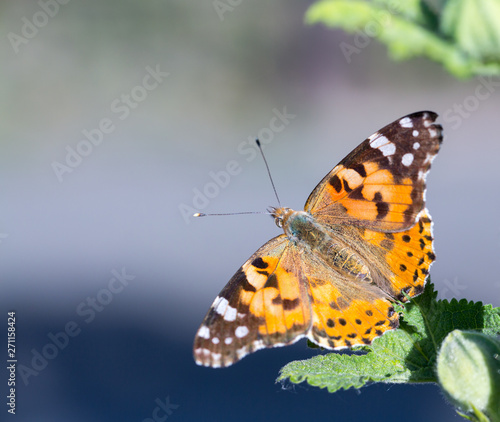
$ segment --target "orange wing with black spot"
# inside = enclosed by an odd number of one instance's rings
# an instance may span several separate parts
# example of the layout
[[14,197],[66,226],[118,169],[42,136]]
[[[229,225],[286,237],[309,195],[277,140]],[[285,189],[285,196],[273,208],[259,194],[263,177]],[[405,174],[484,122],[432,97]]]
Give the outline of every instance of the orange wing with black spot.
[[307,256],[302,262],[302,270],[308,280],[312,317],[312,324],[307,336],[313,342],[327,349],[340,349],[354,346],[371,344],[372,340],[389,330],[399,327],[399,316],[396,312],[386,293],[376,286],[366,283],[360,285],[360,281],[339,272],[321,259],[315,256]]
[[434,123],[437,114],[427,111],[412,114],[395,121],[369,137],[346,157],[318,184],[309,197],[305,205],[305,210],[311,213],[319,222],[329,225],[343,224],[383,231],[400,231],[408,229],[414,225],[420,212],[424,207],[425,180],[432,161],[438,152],[442,141],[442,127]]
[[386,233],[369,230],[362,231],[362,238],[366,241],[382,250],[382,255],[388,268],[386,276],[392,289],[391,295],[402,301],[406,301],[405,294],[412,297],[422,293],[428,276],[430,267],[436,258],[433,247],[432,222],[428,212],[425,208],[419,215],[416,224],[406,231],[394,233]]
[[307,290],[307,280],[301,268],[300,255],[284,234],[271,240],[262,247],[248,260],[244,263],[215,300],[197,333],[194,344],[194,356],[197,363],[204,366],[221,367],[230,365],[250,353],[265,347],[281,346],[293,343],[305,335],[311,324],[311,307]]

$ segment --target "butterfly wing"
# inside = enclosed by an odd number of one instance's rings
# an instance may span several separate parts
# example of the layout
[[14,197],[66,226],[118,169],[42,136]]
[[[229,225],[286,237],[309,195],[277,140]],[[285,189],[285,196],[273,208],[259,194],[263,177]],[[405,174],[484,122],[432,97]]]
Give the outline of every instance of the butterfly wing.
[[381,257],[379,265],[382,278],[375,279],[376,284],[384,285],[384,290],[388,291],[394,297],[402,301],[406,301],[406,296],[412,297],[422,293],[429,273],[430,267],[436,258],[433,247],[432,222],[427,210],[425,208],[419,215],[416,224],[408,230],[393,233],[376,231],[368,229],[360,229],[360,237],[375,250],[374,255]]
[[302,272],[307,277],[312,314],[312,323],[307,335],[310,340],[324,348],[333,349],[340,349],[357,345],[367,345],[387,331],[397,328],[399,324],[399,316],[396,312],[386,293],[375,285],[358,280],[353,277],[341,273],[317,256],[312,254],[302,261]]
[[307,281],[300,267],[300,255],[285,235],[280,235],[267,243],[245,262],[214,301],[195,337],[194,346],[195,361],[200,365],[215,367],[227,367],[250,353],[265,347],[281,346],[293,343],[304,335],[311,325],[311,310],[307,288]]
[[370,136],[346,157],[318,184],[309,197],[305,205],[305,210],[309,212],[321,223],[329,225],[343,224],[383,231],[400,231],[408,229],[414,225],[425,203],[425,180],[432,161],[438,152],[442,141],[442,127],[434,122],[438,114],[427,111],[410,114],[397,120]]
[[215,300],[197,333],[194,344],[194,358],[199,365],[215,367],[227,367],[250,353],[263,348],[288,345],[305,336],[320,346],[330,349],[339,349],[361,344],[370,344],[373,339],[398,326],[398,315],[384,292],[376,286],[366,283],[360,286],[360,281],[339,272],[310,251],[306,251],[288,240],[286,236],[282,235],[273,239],[256,252],[237,272]]

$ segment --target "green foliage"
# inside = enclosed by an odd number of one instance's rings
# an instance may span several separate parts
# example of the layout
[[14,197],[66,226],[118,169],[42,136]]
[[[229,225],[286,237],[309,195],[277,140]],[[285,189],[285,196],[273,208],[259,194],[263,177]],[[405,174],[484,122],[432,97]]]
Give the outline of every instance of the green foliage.
[[348,32],[356,34],[352,44],[343,42],[339,45],[349,63],[352,59],[352,55],[361,52],[374,37],[387,45],[390,56],[396,60],[402,60],[417,56],[425,56],[443,65],[451,74],[462,78],[480,74],[487,75],[500,75],[500,0],[444,0],[437,2],[418,0],[320,0],[309,8],[306,14],[306,22],[311,24],[320,23],[333,28],[341,28]]
[[332,353],[325,355],[320,355],[307,360],[292,362],[283,367],[277,381],[290,380],[293,384],[305,381],[311,385],[327,389],[330,393],[340,389],[359,388],[370,382],[405,383],[438,382],[436,371],[436,360],[442,343],[446,336],[454,330],[466,330],[493,336],[500,334],[500,308],[494,308],[490,305],[484,305],[480,302],[475,303],[464,300],[436,300],[437,293],[432,284],[428,283],[423,293],[400,307],[401,315],[400,328],[386,333],[382,337],[375,339],[372,345],[355,348],[363,354]]

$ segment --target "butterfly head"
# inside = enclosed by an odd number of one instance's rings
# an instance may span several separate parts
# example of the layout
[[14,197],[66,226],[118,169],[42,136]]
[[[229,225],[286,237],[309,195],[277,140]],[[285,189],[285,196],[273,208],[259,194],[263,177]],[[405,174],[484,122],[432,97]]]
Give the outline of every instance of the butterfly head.
[[283,228],[286,223],[286,222],[290,215],[294,212],[292,209],[285,207],[275,208],[277,207],[271,207],[267,210],[269,211],[271,215],[275,220],[276,225],[280,228]]

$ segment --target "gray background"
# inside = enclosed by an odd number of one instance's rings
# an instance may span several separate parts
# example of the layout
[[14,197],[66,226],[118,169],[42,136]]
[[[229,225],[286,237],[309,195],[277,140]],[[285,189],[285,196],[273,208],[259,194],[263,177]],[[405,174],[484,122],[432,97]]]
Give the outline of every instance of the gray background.
[[[420,58],[398,64],[388,60],[385,48],[374,40],[347,59],[340,48],[342,42],[354,45],[354,36],[302,23],[309,2],[241,2],[219,17],[212,2],[109,1],[105,2],[72,0],[49,16],[37,2],[3,2],[0,6],[0,60],[3,76],[0,80],[0,199],[0,244],[1,316],[14,309],[17,315],[17,356],[20,364],[31,367],[33,359],[68,322],[75,322],[80,330],[40,371],[24,380],[18,372],[18,421],[141,421],[151,419],[158,398],[179,405],[168,418],[172,420],[260,420],[328,417],[343,420],[385,420],[389,414],[404,412],[406,420],[457,420],[452,408],[444,402],[436,386],[377,386],[331,395],[311,387],[273,384],[280,368],[289,361],[316,355],[303,341],[291,347],[256,353],[229,369],[216,371],[195,366],[191,356],[192,339],[211,302],[236,270],[262,243],[280,232],[268,216],[236,216],[185,220],[179,209],[182,204],[193,207],[194,189],[203,190],[211,181],[210,172],[223,171],[229,162],[236,161],[241,169],[201,212],[263,211],[276,202],[262,161],[240,153],[238,147],[268,127],[275,108],[296,115],[281,132],[274,133],[265,150],[283,205],[300,210],[317,181],[369,134],[407,113],[427,109],[439,112],[446,138],[428,179],[427,203],[435,222],[437,260],[431,276],[442,298],[462,297],[500,305],[499,253],[500,249],[498,174],[500,147],[498,140],[499,78],[487,89],[479,78],[458,82],[437,65]],[[106,117],[115,127],[73,170],[57,178],[53,163],[65,164],[67,148],[77,148],[85,131],[95,130]],[[170,74],[125,116],[110,108],[123,94],[138,93],[148,66]],[[114,268],[136,276],[120,293],[106,293]],[[88,321],[82,313],[90,296],[109,302]],[[24,44],[12,42],[30,21],[40,26]],[[7,371],[1,371],[0,391],[5,398]]]

